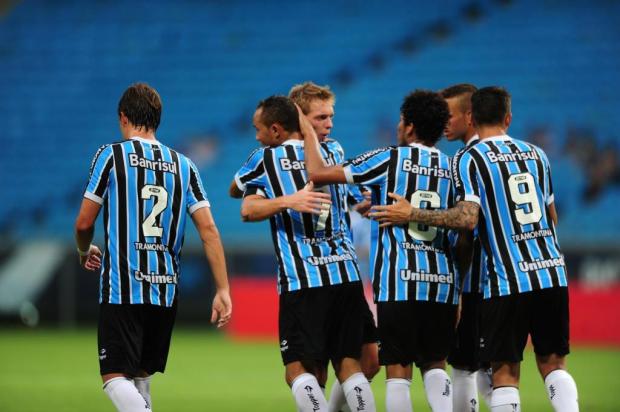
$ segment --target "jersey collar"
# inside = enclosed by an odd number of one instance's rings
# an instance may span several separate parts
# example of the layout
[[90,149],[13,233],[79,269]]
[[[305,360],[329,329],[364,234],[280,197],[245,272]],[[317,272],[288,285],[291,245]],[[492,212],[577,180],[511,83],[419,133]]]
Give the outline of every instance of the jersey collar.
[[503,141],[512,140],[512,138],[510,136],[506,135],[497,135],[499,136],[494,136],[479,140],[482,142],[499,141]]
[[434,152],[439,152],[439,150],[434,146],[431,147],[420,144],[421,143],[411,142],[413,143],[409,143],[409,146],[418,148],[420,149],[429,151]]
[[475,134],[468,142],[466,145],[466,147],[472,146],[473,145],[480,140],[478,134]]
[[288,139],[281,144],[284,145],[288,145],[304,147],[304,141],[302,140],[292,139]]
[[155,140],[147,139],[137,136],[133,136],[129,139],[132,140],[136,140],[144,143],[153,144],[159,144],[159,141]]

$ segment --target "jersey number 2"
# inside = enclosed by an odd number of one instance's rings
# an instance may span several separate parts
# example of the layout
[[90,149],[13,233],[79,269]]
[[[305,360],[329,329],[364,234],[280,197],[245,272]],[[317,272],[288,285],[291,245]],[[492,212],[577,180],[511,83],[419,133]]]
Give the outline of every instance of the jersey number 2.
[[[438,209],[441,205],[441,199],[438,193],[424,190],[416,190],[411,197],[411,205],[417,208],[421,208],[423,203],[428,203],[432,209]],[[422,225],[416,222],[410,222],[408,231],[409,235],[416,240],[423,241],[431,241],[435,239],[437,235],[437,227]]]
[[151,212],[146,218],[142,224],[142,229],[144,236],[150,236],[161,237],[163,232],[161,227],[156,226],[156,217],[163,212],[167,206],[168,202],[168,194],[164,187],[153,185],[145,185],[141,191],[141,198],[145,200],[155,197],[155,203]]
[[[522,225],[532,224],[540,221],[542,217],[542,213],[535,189],[535,182],[533,176],[529,173],[518,173],[510,176],[508,180],[510,195],[513,201],[518,207],[515,209],[515,215],[518,222]],[[519,207],[519,206],[528,205],[529,212]]]

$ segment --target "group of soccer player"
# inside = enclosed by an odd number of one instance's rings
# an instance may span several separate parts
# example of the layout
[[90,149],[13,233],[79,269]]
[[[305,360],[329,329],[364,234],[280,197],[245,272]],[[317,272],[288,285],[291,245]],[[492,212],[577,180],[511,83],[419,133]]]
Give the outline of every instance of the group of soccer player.
[[[259,102],[252,118],[259,144],[234,176],[229,195],[242,199],[241,216],[245,222],[269,219],[278,266],[279,338],[286,379],[299,411],[376,411],[375,401],[369,382],[385,365],[387,412],[411,411],[410,387],[414,365],[420,370],[428,402],[433,411],[478,411],[478,391],[493,412],[520,411],[519,368],[529,335],[533,343],[537,365],[555,411],[578,411],[577,386],[566,369],[565,357],[569,352],[567,270],[554,232],[557,221],[548,159],[542,149],[506,135],[512,118],[509,93],[503,88],[459,84],[437,92],[417,90],[404,97],[395,145],[366,152],[347,161],[340,143],[330,137],[336,99],[330,88],[309,82],[293,87],[288,96],[271,96]],[[190,214],[200,233],[216,286],[212,321],[224,326],[232,312],[222,246],[198,172],[190,160],[154,139],[162,108],[156,90],[138,83],[126,90],[117,109],[124,142],[103,146],[96,154],[75,231],[81,263],[90,270],[101,268],[99,338],[99,360],[105,391],[120,412],[151,411],[150,375],[165,368],[176,307],[179,264],[186,212]],[[366,302],[350,227],[349,209],[371,218],[371,269],[377,324]],[[94,222],[104,204],[105,254],[92,244]],[[452,159],[434,147],[442,135],[466,144]],[[324,392],[330,362],[337,377],[327,400]],[[452,364],[452,378],[446,371],[446,363]]]

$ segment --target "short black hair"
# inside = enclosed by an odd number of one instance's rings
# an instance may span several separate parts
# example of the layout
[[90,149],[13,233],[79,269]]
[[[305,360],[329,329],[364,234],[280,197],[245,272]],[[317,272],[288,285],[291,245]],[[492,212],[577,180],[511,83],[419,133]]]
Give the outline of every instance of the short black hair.
[[274,95],[258,102],[257,109],[262,109],[260,120],[265,126],[269,127],[275,123],[279,124],[287,131],[292,133],[300,131],[299,116],[296,106],[290,98],[280,95]]
[[470,94],[470,95],[474,93],[478,90],[476,86],[468,83],[462,83],[460,84],[456,84],[445,88],[439,91],[440,95],[445,99],[461,96],[466,94]]
[[148,130],[156,131],[160,123],[162,107],[161,99],[157,91],[146,83],[134,83],[126,89],[121,98],[118,105],[118,115],[120,116],[121,112],[126,116],[131,124],[136,127],[143,127]]
[[497,86],[483,87],[473,94],[471,99],[472,103],[472,113],[474,121],[477,126],[502,124],[506,116],[511,110],[511,97],[508,91],[502,87]]
[[401,106],[401,113],[405,125],[414,124],[416,135],[427,145],[433,146],[440,138],[449,119],[450,115],[447,103],[442,96],[435,92],[427,90],[416,90],[406,96]]

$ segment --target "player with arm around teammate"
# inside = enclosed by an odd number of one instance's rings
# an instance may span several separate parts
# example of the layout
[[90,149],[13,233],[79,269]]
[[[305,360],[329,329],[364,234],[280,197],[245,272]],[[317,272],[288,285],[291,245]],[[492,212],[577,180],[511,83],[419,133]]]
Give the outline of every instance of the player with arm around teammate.
[[[335,96],[328,86],[319,86],[310,81],[292,87],[288,95],[293,102],[299,106],[314,129],[323,148],[330,153],[331,160],[334,164],[341,163],[345,160],[344,151],[339,142],[330,137],[333,126]],[[370,382],[380,369],[378,358],[377,331],[373,315],[367,304],[364,313],[364,337],[362,349],[361,365],[365,376]],[[370,209],[370,201],[366,199],[357,185],[347,185],[347,206],[363,215]],[[336,378],[331,388],[329,402],[329,412],[335,412],[346,409],[346,400],[339,382]],[[348,229],[347,234],[352,238],[349,213],[345,212]],[[324,385],[327,379],[326,374],[318,381]]]
[[[428,401],[433,411],[452,411],[451,381],[445,370],[447,356],[453,342],[458,296],[451,246],[447,230],[414,224],[382,228],[375,224],[373,228],[376,234],[371,253],[374,293],[377,309],[380,345],[379,356],[381,365],[386,365],[386,409],[390,412],[412,411],[409,389],[413,362],[420,369]],[[326,166],[320,157],[318,141],[308,126],[304,128],[306,158],[310,179],[316,184],[348,183],[362,184],[372,190],[373,205],[390,203],[387,193],[394,192],[412,199],[421,207],[446,208],[452,205],[453,198],[449,158],[434,147],[441,135],[449,116],[447,105],[443,98],[434,92],[418,90],[406,96],[401,107],[401,118],[398,128],[398,146],[369,151],[341,165]]]
[[502,87],[485,87],[472,94],[472,112],[481,142],[467,149],[453,168],[458,201],[454,208],[443,211],[426,211],[415,208],[405,199],[396,196],[397,202],[390,206],[378,208],[372,215],[384,225],[397,224],[412,221],[444,227],[474,230],[476,226],[486,255],[488,276],[484,286],[484,298],[481,308],[481,360],[492,364],[494,389],[491,400],[492,412],[520,411],[519,383],[520,365],[528,336],[532,339],[539,372],[545,383],[550,401],[555,411],[570,412],[578,411],[578,397],[576,384],[566,369],[566,356],[569,352],[569,322],[567,277],[565,263],[556,237],[557,214],[555,210],[549,162],[545,153],[538,147],[510,137],[506,134],[512,118],[510,96]]
[[[485,258],[478,237],[474,236],[474,232],[462,231],[459,236],[469,236],[473,251],[471,258],[471,264],[465,265],[464,273],[460,274],[462,287],[461,292],[461,303],[459,321],[457,328],[455,345],[448,358],[448,362],[452,366],[453,396],[454,412],[475,412],[479,410],[478,391],[482,394],[485,401],[489,406],[492,389],[492,384],[489,363],[481,364],[479,358],[479,307],[482,299],[481,292],[481,282],[486,277]],[[471,107],[471,95],[478,89],[470,84],[457,84],[439,91],[447,102],[450,112],[450,117],[444,133],[448,141],[462,141],[465,146],[457,151],[453,159],[456,164],[466,150],[479,141],[473,122]]]
[[[100,268],[100,307],[98,331],[99,361],[104,390],[119,412],[140,412],[151,411],[150,379],[155,372],[164,372],[176,313],[179,260],[187,214],[191,216],[203,242],[203,247],[212,271],[216,292],[213,300],[211,322],[224,326],[230,319],[232,308],[222,245],[198,171],[188,158],[159,142],[155,136],[161,114],[161,100],[156,91],[146,84],[138,83],[129,87],[120,99],[118,113],[123,141],[102,146],[96,154],[91,167],[88,184],[75,226],[76,241],[81,265],[91,272]],[[103,254],[92,242],[95,222],[102,205],[104,210],[105,245]]]
[[[299,115],[293,102],[285,96],[272,96],[259,103],[253,118],[257,139],[265,147],[255,150],[236,175],[234,184],[244,193],[241,213],[244,221],[270,220],[273,241],[278,261],[279,319],[280,348],[285,369],[286,381],[291,389],[299,411],[328,411],[327,402],[317,379],[325,359],[331,360],[350,408],[357,411],[375,411],[374,399],[369,383],[361,371],[359,360],[361,355],[364,299],[354,248],[346,233],[347,227],[344,221],[346,188],[335,185],[322,192],[314,192],[306,176],[302,136],[299,129]],[[329,160],[330,154],[324,150],[321,154]]]

